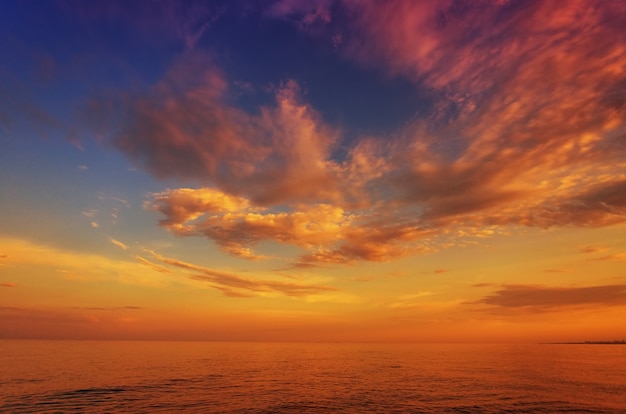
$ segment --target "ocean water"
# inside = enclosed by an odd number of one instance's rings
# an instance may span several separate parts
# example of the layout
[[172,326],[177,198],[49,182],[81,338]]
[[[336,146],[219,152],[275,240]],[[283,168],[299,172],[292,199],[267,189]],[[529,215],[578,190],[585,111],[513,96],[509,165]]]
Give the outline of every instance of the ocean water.
[[215,413],[301,413],[305,412],[350,413],[619,413],[626,413],[626,345],[583,345],[347,344],[164,342],[88,341],[23,341],[1,340],[0,345],[0,412],[30,413],[87,412],[127,413],[180,412]]

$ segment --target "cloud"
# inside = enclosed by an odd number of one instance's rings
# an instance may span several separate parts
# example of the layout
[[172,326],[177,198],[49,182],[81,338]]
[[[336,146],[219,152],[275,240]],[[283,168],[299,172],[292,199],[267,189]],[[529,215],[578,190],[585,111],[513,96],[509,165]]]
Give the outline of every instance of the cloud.
[[236,297],[250,297],[265,293],[278,293],[293,297],[303,297],[321,294],[337,290],[329,286],[296,283],[277,280],[249,279],[242,277],[232,273],[220,271],[171,258],[165,257],[153,251],[148,251],[152,256],[159,261],[168,265],[192,271],[193,272],[188,278],[206,283],[211,287],[221,291],[227,296]]
[[581,247],[579,250],[580,252],[585,254],[602,252],[606,250],[606,248],[601,246],[584,246],[586,247]]
[[[304,250],[291,264],[300,268],[348,264],[358,260],[382,261],[435,251],[468,238],[482,238],[520,226],[547,228],[558,226],[601,227],[626,222],[626,133],[624,95],[626,83],[623,22],[626,9],[620,2],[452,2],[399,0],[387,2],[274,2],[264,18],[291,19],[308,34],[315,25],[315,36],[342,37],[337,56],[414,82],[417,94],[427,90],[434,103],[432,112],[398,128],[391,140],[378,137],[345,138],[342,130],[331,125],[306,101],[297,81],[287,78],[272,90],[274,103],[251,110],[240,109],[233,98],[233,84],[212,58],[198,50],[185,52],[150,90],[125,102],[129,119],[113,138],[115,146],[158,178],[180,180],[197,186],[154,193],[145,205],[163,215],[160,225],[178,236],[206,236],[227,254],[254,260],[264,259],[253,249],[263,241],[294,245]],[[463,235],[450,243],[449,234]]]
[[[532,226],[544,227],[561,226],[599,227],[626,222],[626,180],[618,181],[589,186],[585,191],[559,200],[546,200],[539,205],[531,207],[522,215],[507,217],[514,223],[521,223]],[[508,220],[501,216],[500,220]]]
[[136,255],[133,257],[142,264],[148,266],[148,267],[161,273],[170,273],[172,272],[168,269],[164,267],[150,261],[140,256]]
[[156,210],[168,217],[160,222],[165,227],[171,227],[184,231],[185,223],[192,221],[206,214],[217,213],[235,213],[248,210],[251,207],[249,201],[244,198],[232,196],[216,189],[208,188],[195,189],[187,188],[180,188],[173,190],[167,190],[163,192],[152,194],[153,200],[153,204],[147,203],[143,207]]
[[276,89],[275,106],[261,107],[258,114],[250,114],[228,104],[229,83],[206,55],[191,53],[181,57],[163,80],[158,83],[148,95],[133,100],[128,107],[130,121],[115,138],[115,145],[158,177],[177,177],[217,186],[233,195],[243,195],[255,204],[264,205],[293,201],[335,200],[340,197],[330,155],[338,133],[321,123],[317,114],[311,107],[300,102],[298,95],[299,87],[295,81],[287,81]]
[[261,258],[251,252],[250,247],[263,240],[268,240],[305,247],[332,244],[340,235],[343,227],[350,222],[351,218],[345,214],[341,208],[323,204],[304,206],[298,211],[288,213],[284,212],[272,213],[263,208],[251,208],[251,203],[243,198],[230,196],[216,189],[204,188],[195,190],[184,188],[154,194],[154,203],[146,203],[146,208],[157,210],[167,216],[159,224],[178,235],[203,235],[215,241],[221,249],[230,254],[248,258]]
[[96,209],[91,209],[82,213],[84,216],[90,218],[94,218],[97,214],[99,211]]
[[327,204],[304,204],[289,212],[274,212],[262,207],[251,208],[252,203],[240,197],[232,197],[212,188],[190,189],[184,188],[153,194],[153,202],[147,202],[145,207],[161,212],[166,217],[159,224],[178,236],[204,236],[216,242],[219,248],[229,254],[249,259],[263,259],[251,249],[263,240],[297,246],[307,251],[294,261],[294,267],[304,268],[322,265],[347,263],[358,260],[383,261],[417,252],[426,252],[428,248],[413,243],[432,234],[431,230],[420,228],[417,223],[412,226],[389,217],[382,218],[380,214],[371,216],[364,212],[349,214],[340,207]]
[[12,288],[17,286],[17,284],[10,282],[3,282],[5,283],[0,283],[0,287],[3,287]]
[[486,296],[475,303],[507,308],[526,308],[545,311],[574,306],[578,307],[591,305],[598,306],[621,306],[626,305],[626,285],[609,285],[582,287],[552,287],[528,285],[504,285],[501,289],[490,295]]
[[430,291],[422,291],[414,294],[404,295],[400,297],[396,300],[388,305],[391,309],[416,309],[424,306],[424,302],[422,298],[432,296],[438,294]]
[[626,252],[621,252],[623,253],[617,253],[594,258],[586,259],[589,261],[602,261],[611,260],[622,261],[626,261]]
[[498,286],[498,285],[494,283],[490,283],[487,282],[483,283],[479,283],[471,285],[471,287],[479,288],[492,287]]
[[128,250],[128,246],[122,242],[113,238],[109,238],[109,241],[114,245],[118,247],[123,250]]
[[[404,146],[404,152],[392,151],[387,158],[397,167],[385,175],[381,181],[391,183],[392,197],[425,208],[422,217],[440,226],[525,225],[541,227],[560,226],[602,226],[624,222],[624,160],[624,107],[614,103],[615,90],[624,90],[626,75],[622,69],[626,59],[621,46],[606,40],[608,36],[623,36],[612,13],[623,16],[626,10],[617,3],[596,7],[586,2],[553,4],[539,3],[508,8],[494,3],[462,3],[397,1],[384,3],[364,2],[364,7],[354,7],[356,34],[347,55],[433,88],[440,97],[439,107],[429,119],[419,121]],[[454,142],[445,138],[453,133],[459,137]],[[574,100],[570,92],[575,89],[577,93]]]
[[[422,2],[401,1],[381,2],[367,1],[358,5],[346,3],[352,14],[353,42],[345,55],[431,87],[440,94],[443,111],[430,120],[431,126],[457,127],[458,137],[466,143],[465,153],[458,161],[483,161],[487,171],[475,163],[455,163],[462,179],[468,171],[467,184],[481,171],[510,173],[512,168],[502,168],[508,163],[526,163],[532,158],[535,164],[569,162],[575,157],[590,156],[598,138],[588,133],[613,124],[623,116],[622,107],[615,100],[615,90],[624,90],[623,64],[626,59],[620,44],[608,40],[607,36],[624,37],[620,22],[626,11],[619,2],[609,2],[599,6],[592,2],[562,3],[528,2],[506,5],[495,3],[426,1]],[[623,148],[623,137],[603,143]],[[454,177],[455,168],[443,171]]]
[[97,307],[74,307],[73,309],[87,310],[94,311],[101,311],[114,312],[128,310],[138,310],[143,309],[142,307],[138,306],[126,305],[128,306],[119,306]]

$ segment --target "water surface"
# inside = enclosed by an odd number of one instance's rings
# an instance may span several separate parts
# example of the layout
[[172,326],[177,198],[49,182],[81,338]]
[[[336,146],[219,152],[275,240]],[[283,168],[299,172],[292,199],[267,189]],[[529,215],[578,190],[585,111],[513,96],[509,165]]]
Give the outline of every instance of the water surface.
[[537,412],[612,413],[626,412],[626,346],[596,345],[553,345],[329,344],[85,341],[22,341],[2,340],[0,344],[0,412],[192,412],[279,413],[321,412],[348,413],[378,412],[455,413]]

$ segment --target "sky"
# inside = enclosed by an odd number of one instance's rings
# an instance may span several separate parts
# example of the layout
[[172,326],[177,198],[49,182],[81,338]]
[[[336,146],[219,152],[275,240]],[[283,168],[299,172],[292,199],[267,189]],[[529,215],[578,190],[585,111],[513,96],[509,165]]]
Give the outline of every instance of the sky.
[[0,1],[0,338],[267,341],[511,342],[618,340],[626,338],[626,33],[626,5],[623,1],[421,0],[104,1]]

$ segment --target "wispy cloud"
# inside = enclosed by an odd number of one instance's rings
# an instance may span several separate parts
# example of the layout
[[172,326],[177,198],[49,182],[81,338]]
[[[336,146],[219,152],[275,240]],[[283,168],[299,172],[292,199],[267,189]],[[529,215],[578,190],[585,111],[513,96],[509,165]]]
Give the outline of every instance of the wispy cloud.
[[597,246],[584,246],[586,247],[581,247],[579,250],[580,252],[585,254],[602,252],[608,249],[605,248],[607,247]]
[[81,213],[86,217],[90,218],[94,218],[98,213],[98,210],[96,209],[92,209],[88,210]]
[[622,252],[624,253],[618,253],[597,257],[588,259],[586,260],[593,261],[605,261],[609,260],[622,261],[626,261],[626,252]]
[[157,271],[161,273],[170,273],[172,272],[168,269],[164,267],[150,261],[140,256],[136,255],[133,257],[142,264],[146,265],[152,269]]
[[122,242],[113,238],[109,238],[109,241],[114,245],[118,247],[123,250],[128,250],[128,246]]
[[114,312],[130,310],[139,310],[143,308],[139,306],[128,305],[126,306],[118,306],[96,307],[74,307],[73,309],[87,310],[94,311],[99,311]]
[[424,306],[424,300],[421,298],[429,297],[437,294],[431,291],[422,291],[414,294],[404,295],[396,299],[393,303],[389,304],[389,307],[393,309],[415,309]]
[[191,271],[190,279],[205,282],[210,286],[222,292],[227,296],[236,297],[248,297],[257,296],[263,293],[278,293],[294,297],[303,297],[331,292],[337,290],[329,286],[308,284],[265,279],[250,279],[239,276],[233,273],[225,272],[163,256],[153,251],[148,251],[155,259],[165,264]]
[[0,283],[0,287],[4,287],[11,288],[18,286],[17,285],[16,283],[8,282],[3,282],[5,283]]

